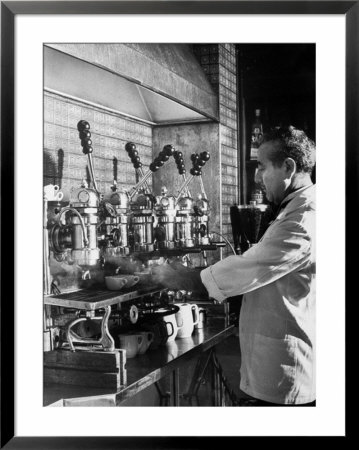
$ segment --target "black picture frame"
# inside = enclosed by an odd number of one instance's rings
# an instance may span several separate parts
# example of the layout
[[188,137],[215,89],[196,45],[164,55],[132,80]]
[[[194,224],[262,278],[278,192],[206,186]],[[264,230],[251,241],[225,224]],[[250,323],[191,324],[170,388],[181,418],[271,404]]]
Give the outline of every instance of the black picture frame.
[[[216,445],[219,438],[222,445],[226,443],[226,437],[132,437],[37,437],[15,436],[14,373],[14,341],[10,339],[13,335],[14,323],[14,212],[14,70],[15,50],[14,46],[15,18],[17,14],[215,14],[330,14],[345,15],[346,25],[346,180],[346,269],[346,292],[350,292],[355,278],[350,276],[350,251],[356,250],[356,242],[350,242],[349,237],[354,235],[356,221],[350,220],[349,215],[353,205],[357,205],[358,183],[358,161],[359,135],[358,131],[359,115],[359,1],[197,1],[70,1],[1,1],[1,214],[0,218],[1,234],[1,439],[0,447],[8,449],[70,449],[89,448],[93,449],[136,448],[197,448],[209,445]],[[349,437],[350,431],[347,424],[345,437]],[[333,242],[333,252],[335,252],[335,242]]]

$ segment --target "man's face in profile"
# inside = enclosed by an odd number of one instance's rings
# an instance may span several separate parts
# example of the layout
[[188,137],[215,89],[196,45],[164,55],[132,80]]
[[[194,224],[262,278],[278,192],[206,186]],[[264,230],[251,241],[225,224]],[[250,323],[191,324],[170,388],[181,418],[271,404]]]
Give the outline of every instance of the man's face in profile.
[[268,201],[279,205],[284,198],[286,189],[288,186],[288,173],[286,165],[284,161],[281,165],[273,164],[271,156],[276,152],[277,143],[273,141],[269,141],[264,143],[259,147],[258,151],[257,164],[258,164],[255,177],[255,181],[262,186],[266,194]]

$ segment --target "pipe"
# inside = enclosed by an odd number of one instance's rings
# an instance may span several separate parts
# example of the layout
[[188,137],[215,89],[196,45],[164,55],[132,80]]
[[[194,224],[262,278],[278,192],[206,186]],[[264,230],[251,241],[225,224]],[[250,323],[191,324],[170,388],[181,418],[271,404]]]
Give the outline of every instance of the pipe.
[[246,164],[247,143],[246,128],[246,113],[244,93],[244,69],[240,67],[240,53],[239,46],[237,46],[237,134],[238,176],[238,204],[247,204],[247,187]]
[[221,234],[217,232],[213,231],[209,232],[209,234],[215,234],[221,237],[227,244],[231,249],[234,255],[236,255],[235,249],[234,248],[227,238],[225,237]]
[[179,200],[180,196],[182,193],[187,187],[194,177],[193,175],[190,175],[182,185],[179,190],[177,197],[175,199],[175,204],[176,206]]
[[88,247],[88,244],[89,242],[87,237],[85,225],[82,217],[78,211],[74,208],[67,206],[63,208],[60,210],[58,220],[60,223],[63,214],[67,212],[73,212],[78,218],[80,222],[81,227],[83,232],[83,238],[85,247]]
[[99,191],[98,192],[97,184],[95,179],[93,162],[92,153],[88,153],[88,158],[90,170],[91,179],[94,187],[94,189],[99,197],[99,199],[101,195]]

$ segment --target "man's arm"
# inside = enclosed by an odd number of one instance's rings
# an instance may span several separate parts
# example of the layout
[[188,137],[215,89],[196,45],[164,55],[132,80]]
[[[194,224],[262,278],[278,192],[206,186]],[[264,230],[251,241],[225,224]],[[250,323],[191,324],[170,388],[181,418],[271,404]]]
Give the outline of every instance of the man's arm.
[[200,270],[183,266],[180,262],[176,261],[170,264],[166,263],[159,266],[155,266],[152,271],[153,280],[167,288],[172,289],[185,290],[207,295],[207,291],[201,280]]
[[285,220],[278,224],[265,238],[242,255],[233,255],[205,269],[201,273],[202,281],[206,287],[210,296],[221,302],[226,298],[252,291],[273,282],[291,272],[306,266],[311,263],[312,247],[312,241],[307,231],[297,221]]

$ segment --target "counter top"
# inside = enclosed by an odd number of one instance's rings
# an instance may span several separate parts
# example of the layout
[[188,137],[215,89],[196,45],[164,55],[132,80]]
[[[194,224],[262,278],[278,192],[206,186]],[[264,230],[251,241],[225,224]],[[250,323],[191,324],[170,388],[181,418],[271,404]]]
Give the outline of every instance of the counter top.
[[180,367],[187,361],[203,353],[235,333],[235,329],[233,325],[226,326],[225,317],[212,317],[203,329],[196,329],[190,338],[177,339],[173,342],[168,343],[153,350],[149,349],[146,353],[127,360],[127,386],[116,391],[100,388],[95,388],[69,385],[53,384],[45,384],[44,389],[44,395],[43,402],[44,406],[91,406],[120,406],[122,402],[143,390]]

